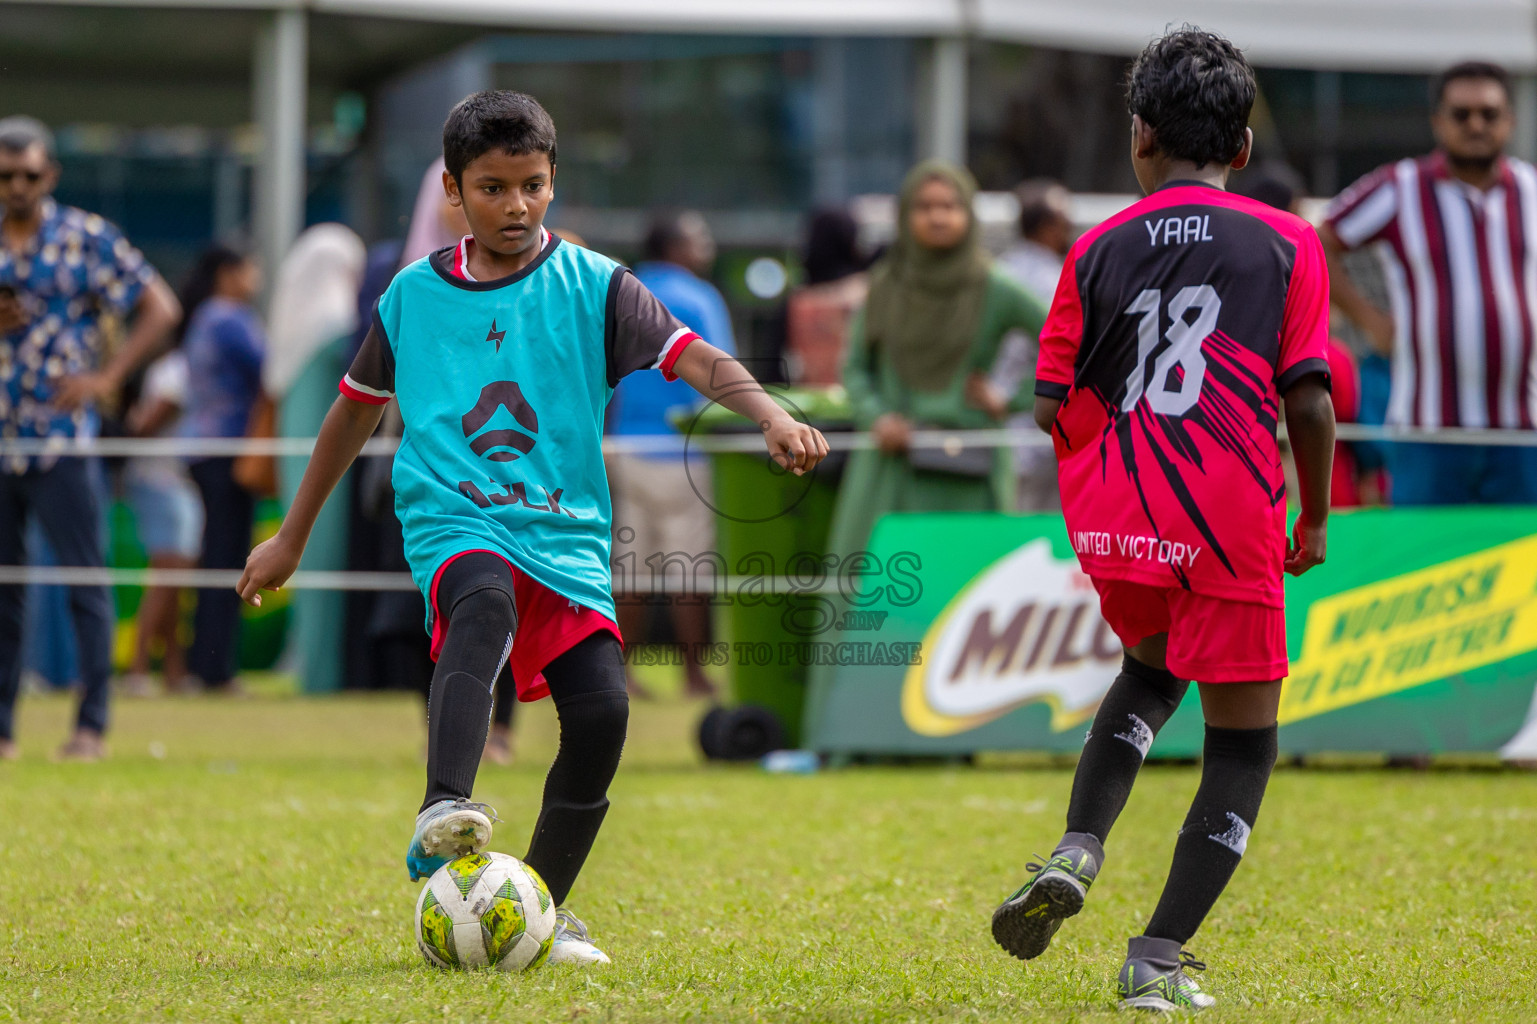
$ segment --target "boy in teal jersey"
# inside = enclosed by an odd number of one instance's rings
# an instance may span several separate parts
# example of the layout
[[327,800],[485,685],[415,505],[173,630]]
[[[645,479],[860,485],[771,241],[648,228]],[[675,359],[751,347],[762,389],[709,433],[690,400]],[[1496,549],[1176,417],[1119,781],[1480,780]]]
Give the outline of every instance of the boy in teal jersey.
[[413,881],[454,857],[486,848],[494,814],[470,799],[493,705],[493,683],[508,663],[521,700],[553,696],[561,739],[525,861],[542,876],[560,910],[551,963],[608,962],[564,903],[597,835],[626,734],[627,702],[619,632],[614,620],[609,557],[611,508],[601,449],[604,410],[620,378],[646,368],[684,379],[705,396],[758,423],[772,457],[799,476],[827,455],[825,438],[782,411],[741,365],[684,327],[620,264],[550,235],[542,226],[556,174],[556,131],[546,111],[526,94],[492,90],[470,96],[451,111],[444,128],[445,188],[450,203],[463,209],[472,234],[401,271],[376,307],[371,329],[325,421],[292,507],[276,535],[253,550],[237,590],[252,605],[294,573],[322,504],[377,426],[384,403],[397,399],[404,426],[392,473],[409,564],[425,596],[436,664],[430,695],[427,790],[406,860]]

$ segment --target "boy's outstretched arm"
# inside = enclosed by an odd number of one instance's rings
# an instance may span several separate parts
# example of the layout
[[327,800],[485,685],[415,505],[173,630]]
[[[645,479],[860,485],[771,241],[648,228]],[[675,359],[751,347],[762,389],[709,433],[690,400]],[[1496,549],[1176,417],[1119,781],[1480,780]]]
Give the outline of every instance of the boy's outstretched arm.
[[828,444],[818,430],[795,420],[772,399],[746,369],[733,357],[702,340],[697,340],[688,345],[673,366],[673,372],[705,397],[755,422],[763,432],[771,457],[798,476],[814,468],[829,452]]
[[259,590],[279,588],[296,570],[311,531],[327,498],[378,426],[384,406],[364,403],[339,395],[325,418],[293,503],[276,534],[252,550],[236,589],[243,600],[258,607],[261,602]]
[[1335,418],[1331,397],[1323,378],[1317,373],[1305,376],[1290,388],[1284,396],[1284,410],[1290,445],[1296,465],[1301,512],[1296,522],[1284,565],[1285,572],[1299,576],[1326,559],[1326,526],[1329,509],[1333,454],[1335,443]]

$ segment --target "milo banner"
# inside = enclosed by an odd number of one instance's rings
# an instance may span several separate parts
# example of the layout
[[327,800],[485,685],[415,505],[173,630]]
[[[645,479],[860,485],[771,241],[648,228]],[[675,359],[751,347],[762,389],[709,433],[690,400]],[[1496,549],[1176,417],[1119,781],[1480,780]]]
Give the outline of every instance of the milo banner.
[[[1508,756],[1537,759],[1537,509],[1360,510],[1331,517],[1327,563],[1286,584],[1290,673],[1282,696],[1280,741],[1282,752],[1379,752],[1393,754],[1498,751]],[[1078,567],[1060,516],[909,514],[883,518],[870,541],[872,565],[905,559],[918,586],[872,588],[844,622],[870,628],[842,632],[842,644],[876,641],[916,652],[905,666],[841,664],[817,678],[807,706],[807,745],[829,753],[956,754],[985,750],[1074,751],[1123,658],[1120,643],[1099,615],[1096,592]],[[1160,734],[1153,755],[1179,757],[1199,754],[1203,733],[1195,687]]]

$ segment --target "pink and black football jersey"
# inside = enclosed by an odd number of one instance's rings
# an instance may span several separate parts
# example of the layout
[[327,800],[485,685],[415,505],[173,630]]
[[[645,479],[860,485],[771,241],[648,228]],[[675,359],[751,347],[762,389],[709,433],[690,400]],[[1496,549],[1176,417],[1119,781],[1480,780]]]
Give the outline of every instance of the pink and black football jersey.
[[1063,400],[1053,432],[1064,512],[1073,546],[1089,576],[1182,588],[1214,597],[1280,606],[1286,539],[1285,485],[1276,436],[1280,394],[1308,373],[1328,374],[1328,276],[1321,245],[1313,229],[1299,218],[1210,186],[1173,182],[1084,235],[1068,256],[1040,343],[1036,395]]

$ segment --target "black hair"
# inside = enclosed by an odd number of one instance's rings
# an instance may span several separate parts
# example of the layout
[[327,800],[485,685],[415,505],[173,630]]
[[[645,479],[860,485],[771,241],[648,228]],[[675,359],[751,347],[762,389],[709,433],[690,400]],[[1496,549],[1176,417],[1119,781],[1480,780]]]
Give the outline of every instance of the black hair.
[[178,294],[183,313],[182,317],[173,334],[172,347],[181,345],[196,310],[214,294],[219,274],[227,268],[244,264],[252,258],[248,251],[233,245],[216,244],[204,250],[185,279]]
[[1307,194],[1306,186],[1300,174],[1288,164],[1277,160],[1268,160],[1256,168],[1258,174],[1250,180],[1242,192],[1249,197],[1277,209],[1289,212],[1297,197]]
[[458,182],[469,163],[488,152],[500,151],[513,156],[544,153],[554,167],[557,155],[557,136],[554,123],[547,111],[530,95],[506,90],[488,90],[475,93],[465,98],[450,111],[443,128],[443,153],[446,168]]
[[869,265],[858,244],[858,226],[856,220],[848,211],[841,208],[825,208],[815,212],[810,222],[804,262],[807,284],[815,284],[833,282],[864,270]]
[[688,233],[688,219],[702,219],[697,212],[686,210],[668,210],[654,215],[642,242],[642,257],[648,261],[667,261],[675,245],[684,240]]
[[1020,206],[1018,226],[1020,235],[1027,238],[1033,235],[1041,228],[1055,218],[1066,218],[1067,214],[1058,200],[1068,197],[1069,193],[1060,182],[1049,178],[1037,178],[1021,183],[1015,190]]
[[1444,70],[1433,80],[1431,100],[1434,107],[1439,107],[1444,99],[1446,90],[1453,81],[1475,79],[1492,80],[1500,85],[1508,100],[1511,98],[1511,85],[1509,72],[1502,66],[1491,62],[1474,60],[1460,62]]
[[1236,158],[1244,145],[1244,134],[1258,88],[1252,69],[1235,44],[1220,36],[1188,25],[1148,44],[1131,66],[1127,81],[1128,109],[1154,131],[1157,148],[1171,158],[1191,161],[1201,168],[1211,163],[1226,164]]
[[44,123],[34,118],[23,115],[14,115],[0,118],[0,148],[13,153],[23,152],[34,145],[41,146],[50,161],[56,159],[55,141],[52,133]]

